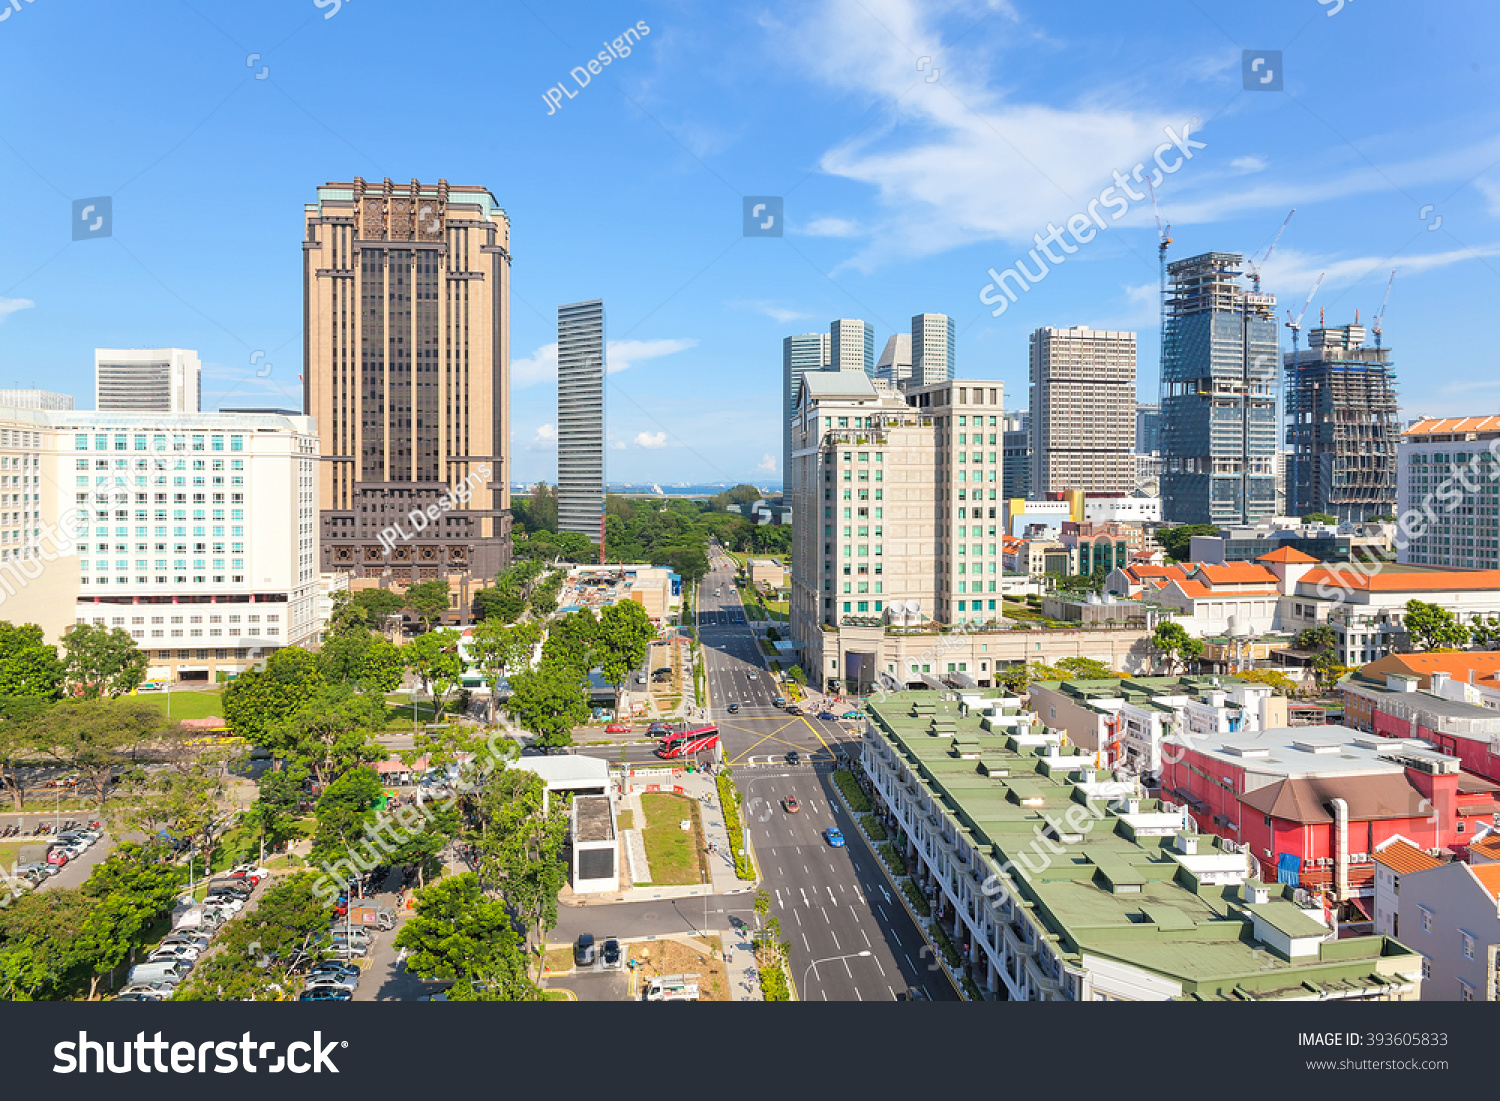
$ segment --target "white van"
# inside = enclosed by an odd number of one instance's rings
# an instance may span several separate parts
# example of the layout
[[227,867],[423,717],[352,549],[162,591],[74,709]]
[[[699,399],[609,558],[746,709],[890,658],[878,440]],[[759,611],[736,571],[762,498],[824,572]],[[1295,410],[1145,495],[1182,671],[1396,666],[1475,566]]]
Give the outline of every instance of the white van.
[[128,984],[176,984],[186,976],[189,970],[188,965],[180,962],[164,962],[143,963],[132,967],[128,977]]

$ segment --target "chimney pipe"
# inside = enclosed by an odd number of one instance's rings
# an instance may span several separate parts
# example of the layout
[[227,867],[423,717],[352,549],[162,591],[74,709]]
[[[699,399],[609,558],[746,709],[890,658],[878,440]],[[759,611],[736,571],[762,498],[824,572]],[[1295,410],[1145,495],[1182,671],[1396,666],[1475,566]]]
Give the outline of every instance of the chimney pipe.
[[1348,834],[1349,814],[1347,804],[1342,798],[1335,798],[1329,802],[1334,812],[1335,822],[1334,844],[1335,850],[1335,896],[1338,901],[1345,901],[1349,894],[1348,859]]

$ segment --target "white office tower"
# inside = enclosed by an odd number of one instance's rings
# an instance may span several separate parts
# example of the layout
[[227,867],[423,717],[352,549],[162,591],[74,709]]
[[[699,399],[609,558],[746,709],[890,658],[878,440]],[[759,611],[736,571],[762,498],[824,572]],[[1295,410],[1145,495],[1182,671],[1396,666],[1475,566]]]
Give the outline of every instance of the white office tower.
[[582,533],[598,544],[605,502],[604,471],[604,402],[605,354],[604,313],[601,299],[559,307],[558,316],[558,530]]
[[1131,492],[1135,489],[1136,397],[1136,333],[1103,331],[1077,326],[1066,329],[1043,327],[1030,336],[1030,384],[1031,494],[1038,498],[1047,493],[1067,490]]
[[254,414],[127,415],[84,411],[44,413],[54,433],[48,476],[57,486],[63,524],[77,544],[76,622],[124,628],[151,660],[146,679],[214,682],[218,674],[244,671],[277,647],[316,643],[318,575],[317,471],[320,441],[313,417]]
[[910,341],[911,368],[909,386],[927,386],[952,380],[956,377],[955,366],[956,327],[952,318],[939,313],[924,313],[912,317]]
[[832,322],[830,328],[830,369],[858,371],[872,378],[875,373],[874,333],[872,325],[864,321],[852,319],[840,319]]
[[900,333],[891,336],[877,362],[875,377],[898,389],[910,379],[912,374],[912,346],[910,334]]
[[34,410],[46,410],[65,411],[74,409],[74,399],[71,395],[32,389],[10,389],[0,390],[0,407]]
[[201,367],[197,352],[189,349],[164,348],[160,349],[95,349],[96,410],[104,412],[174,414],[197,413],[201,411]]
[[822,370],[829,365],[831,352],[831,338],[829,333],[816,332],[793,335],[784,338],[782,371],[783,409],[781,429],[782,441],[782,460],[781,471],[784,499],[789,501],[792,493],[792,441],[790,425],[799,384],[805,372]]

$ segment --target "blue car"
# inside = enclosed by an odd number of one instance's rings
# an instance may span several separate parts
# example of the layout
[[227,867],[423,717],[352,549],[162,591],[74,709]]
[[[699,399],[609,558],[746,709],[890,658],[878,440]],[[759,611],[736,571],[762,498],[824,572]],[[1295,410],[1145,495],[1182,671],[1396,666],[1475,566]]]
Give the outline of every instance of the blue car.
[[824,832],[826,840],[831,847],[845,847],[845,839],[840,829],[836,827],[827,827]]
[[827,721],[834,721],[838,718],[832,711],[825,710],[818,713],[818,718]]
[[326,1001],[348,1001],[352,999],[352,992],[348,990],[328,987],[323,987],[305,991],[298,997],[298,1001],[303,1002]]

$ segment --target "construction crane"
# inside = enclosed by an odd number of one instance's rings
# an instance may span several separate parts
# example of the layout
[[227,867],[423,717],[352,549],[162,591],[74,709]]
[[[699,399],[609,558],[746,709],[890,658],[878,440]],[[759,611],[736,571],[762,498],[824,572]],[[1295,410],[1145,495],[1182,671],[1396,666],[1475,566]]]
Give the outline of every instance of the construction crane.
[[1298,346],[1298,336],[1302,327],[1302,320],[1305,315],[1316,292],[1324,278],[1326,272],[1319,275],[1300,313],[1293,319],[1290,309],[1288,309],[1286,325],[1292,332],[1294,361]]
[[1160,393],[1165,391],[1166,350],[1165,345],[1167,313],[1167,250],[1172,241],[1170,224],[1163,227],[1158,204],[1149,176],[1146,181],[1152,204],[1158,233],[1159,281],[1159,371]]
[[1295,208],[1292,208],[1275,235],[1258,260],[1252,258],[1246,261],[1246,267],[1254,285],[1254,293],[1259,294],[1261,281],[1261,268],[1269,259],[1276,246],[1295,212]]
[[1375,349],[1381,348],[1383,318],[1389,298],[1394,279],[1397,271],[1393,269],[1390,275],[1385,293],[1380,307],[1372,319],[1371,329],[1375,338]]

